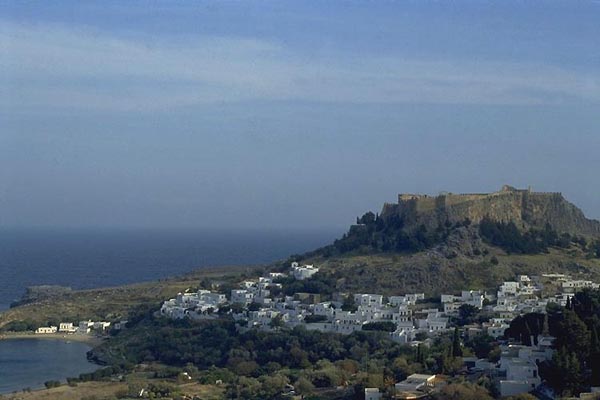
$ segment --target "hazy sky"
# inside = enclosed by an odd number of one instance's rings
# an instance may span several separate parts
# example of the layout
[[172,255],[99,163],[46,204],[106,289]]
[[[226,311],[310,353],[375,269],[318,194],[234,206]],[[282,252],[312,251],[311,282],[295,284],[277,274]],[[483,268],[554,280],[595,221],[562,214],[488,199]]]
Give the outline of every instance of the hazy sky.
[[503,183],[562,193],[592,217],[600,219],[600,2],[476,1],[390,1],[372,2],[312,1],[209,2],[157,1],[41,2],[16,0],[0,2],[0,226],[289,227],[342,227],[367,210],[379,210],[383,202],[395,201],[397,192],[476,192],[497,190]]

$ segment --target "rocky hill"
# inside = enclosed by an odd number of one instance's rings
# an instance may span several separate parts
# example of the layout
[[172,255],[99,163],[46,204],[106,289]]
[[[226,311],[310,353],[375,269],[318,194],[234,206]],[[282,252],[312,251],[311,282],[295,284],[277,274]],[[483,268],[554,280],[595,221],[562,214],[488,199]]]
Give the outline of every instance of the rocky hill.
[[381,214],[367,213],[358,219],[345,235],[330,245],[299,257],[308,262],[322,266],[322,275],[327,282],[336,282],[335,291],[372,291],[389,294],[421,291],[433,295],[443,292],[468,288],[492,289],[502,280],[513,279],[516,274],[537,274],[557,272],[600,281],[600,222],[586,218],[582,212],[559,193],[541,193],[504,186],[499,192],[484,194],[443,194],[434,197],[410,194],[399,194],[398,204],[385,204]]
[[429,228],[434,228],[447,222],[456,223],[467,219],[474,223],[479,223],[483,218],[488,218],[494,221],[513,222],[521,229],[544,229],[547,223],[557,232],[588,236],[600,236],[600,222],[595,220],[587,219],[581,210],[564,198],[561,193],[555,193],[535,192],[530,189],[517,189],[506,184],[500,191],[486,194],[458,194],[446,193],[433,197],[425,195],[411,194],[399,194],[397,204],[385,204],[381,213],[381,218],[388,219],[396,217],[401,219],[406,227],[416,227],[422,224]]

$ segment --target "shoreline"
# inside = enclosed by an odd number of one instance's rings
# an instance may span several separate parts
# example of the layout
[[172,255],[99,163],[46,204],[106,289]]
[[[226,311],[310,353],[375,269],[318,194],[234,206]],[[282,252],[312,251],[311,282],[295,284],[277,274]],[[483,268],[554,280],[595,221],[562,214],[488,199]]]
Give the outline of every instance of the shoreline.
[[[87,358],[86,353],[100,344],[104,338],[89,335],[56,333],[57,334],[36,334],[32,332],[10,332],[0,334],[0,343],[5,340],[7,342],[19,340],[34,340],[39,339],[47,342],[54,341],[62,342],[68,345],[70,342],[83,344],[91,349],[82,353],[83,357],[87,359],[88,363],[93,364],[95,370],[103,367],[103,365]],[[35,393],[48,393],[48,388],[44,387],[40,382],[28,384],[22,387],[5,392],[0,391],[0,398],[4,398],[16,400],[22,398],[22,394],[32,398],[37,398]],[[65,381],[69,376],[77,377],[82,371],[82,369],[71,374],[66,375],[58,379],[61,383],[61,387],[66,386]]]
[[[71,288],[71,295],[101,291],[105,291],[132,288],[133,287],[153,284],[157,284],[163,282],[189,280],[195,280],[199,277],[216,277],[227,276],[231,274],[237,274],[268,266],[271,263],[257,263],[259,264],[225,265],[221,265],[201,267],[192,267],[191,269],[176,274],[144,280],[111,284],[92,287],[80,288]],[[0,315],[17,308],[37,303],[39,301],[32,301],[11,307],[11,303],[0,303]],[[45,284],[41,283],[27,286],[44,286]],[[63,286],[61,283],[55,286]]]
[[26,332],[18,332],[14,333],[10,332],[0,334],[0,340],[32,339],[53,340],[60,340],[84,343],[92,347],[93,348],[99,345],[103,342],[104,338],[89,335],[75,334],[64,334],[60,333],[50,334],[38,334]]

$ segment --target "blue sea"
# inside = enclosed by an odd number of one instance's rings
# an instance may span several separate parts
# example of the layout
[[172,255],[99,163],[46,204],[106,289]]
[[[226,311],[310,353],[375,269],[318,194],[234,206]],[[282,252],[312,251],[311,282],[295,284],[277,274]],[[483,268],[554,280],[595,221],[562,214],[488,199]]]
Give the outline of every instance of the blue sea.
[[43,388],[46,381],[57,380],[64,382],[66,377],[77,377],[79,374],[96,370],[100,366],[87,362],[86,353],[90,348],[86,344],[61,340],[33,339],[13,339],[9,340],[0,340],[0,394],[4,394],[22,390],[26,388],[34,389]]
[[263,264],[286,258],[290,255],[308,251],[332,242],[341,232],[336,229],[308,231],[291,230],[287,231],[259,230],[134,230],[34,229],[8,230],[0,230],[0,310],[8,307],[11,302],[21,297],[27,285],[54,284],[69,286],[75,289],[102,287],[157,279],[180,274],[198,268],[214,266]]
[[[0,230],[0,310],[7,308],[11,302],[21,297],[27,285],[58,284],[78,289],[110,286],[157,279],[180,274],[199,268],[213,266],[265,264],[326,245],[341,234],[340,230],[290,231],[164,230],[104,230],[64,229],[8,230]],[[79,343],[65,343],[60,341],[30,339],[0,341],[0,393],[43,386],[43,382],[53,379],[62,379],[92,370],[97,367],[88,363],[85,356],[88,347]]]

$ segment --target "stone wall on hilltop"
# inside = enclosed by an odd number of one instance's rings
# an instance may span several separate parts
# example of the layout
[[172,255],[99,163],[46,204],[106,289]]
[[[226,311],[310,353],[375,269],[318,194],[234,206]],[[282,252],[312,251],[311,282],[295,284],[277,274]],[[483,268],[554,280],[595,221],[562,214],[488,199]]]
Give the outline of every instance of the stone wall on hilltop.
[[435,196],[431,196],[415,194],[399,194],[397,204],[385,204],[381,214],[384,219],[396,215],[403,220],[407,228],[416,227],[422,224],[429,228],[434,228],[448,221],[452,223],[463,221],[467,218],[474,223],[479,223],[483,218],[487,217],[497,221],[513,222],[522,229],[533,228],[543,229],[548,222],[556,231],[589,236],[600,236],[600,222],[586,218],[582,211],[563,197],[561,193],[548,193],[534,192],[529,189],[517,189],[505,185],[500,191],[487,194],[458,194],[446,193]]

